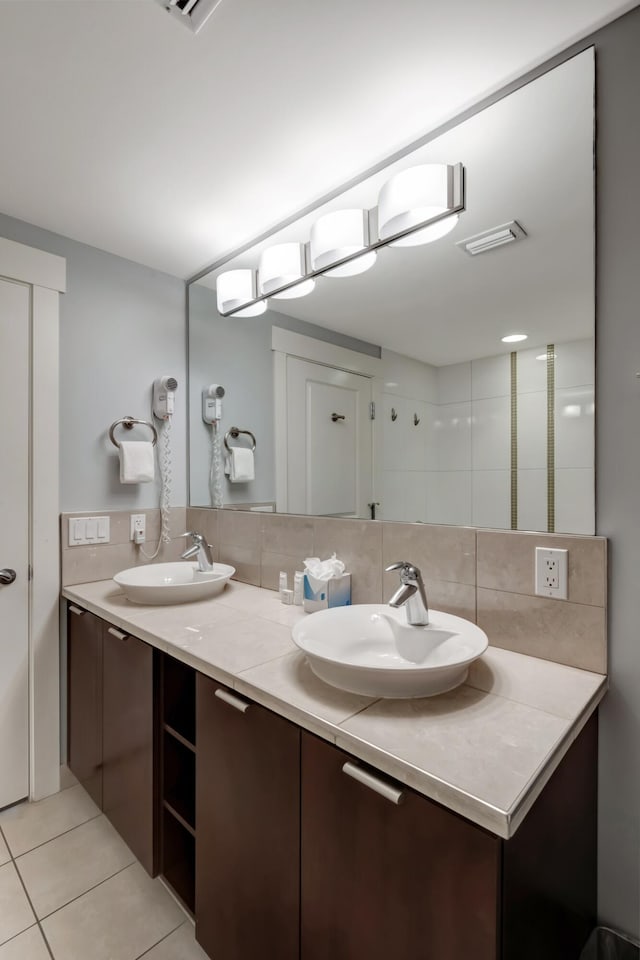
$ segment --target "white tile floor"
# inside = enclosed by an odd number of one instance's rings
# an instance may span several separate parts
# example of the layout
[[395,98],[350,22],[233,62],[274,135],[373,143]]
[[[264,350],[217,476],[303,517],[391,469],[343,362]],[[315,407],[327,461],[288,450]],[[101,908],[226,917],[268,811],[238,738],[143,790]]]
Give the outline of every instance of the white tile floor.
[[159,880],[151,880],[121,838],[72,775],[64,769],[61,792],[34,804],[23,803],[0,813],[0,960],[191,960],[208,960],[195,941],[193,925]]

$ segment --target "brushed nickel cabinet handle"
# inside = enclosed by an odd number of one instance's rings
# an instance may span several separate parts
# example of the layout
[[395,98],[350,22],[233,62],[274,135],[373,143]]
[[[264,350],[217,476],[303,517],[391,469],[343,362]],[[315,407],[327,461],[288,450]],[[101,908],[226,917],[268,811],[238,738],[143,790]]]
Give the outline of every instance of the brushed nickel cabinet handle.
[[72,613],[78,616],[83,616],[86,612],[86,611],[74,605],[69,604],[68,610]]
[[222,688],[217,688],[215,691],[215,696],[224,702],[233,707],[240,712],[245,713],[251,705],[251,703],[236,695]]
[[108,633],[120,640],[124,640],[128,639],[128,634],[121,631],[113,627],[108,627]]
[[344,773],[380,795],[391,802],[397,805],[401,803],[404,797],[404,791],[383,779],[378,777],[367,770],[348,760],[342,767]]

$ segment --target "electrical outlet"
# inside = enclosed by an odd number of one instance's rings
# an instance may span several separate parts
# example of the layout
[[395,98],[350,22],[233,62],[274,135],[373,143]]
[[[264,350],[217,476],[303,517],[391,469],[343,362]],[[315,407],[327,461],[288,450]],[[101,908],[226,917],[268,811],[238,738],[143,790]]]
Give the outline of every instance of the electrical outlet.
[[567,599],[568,569],[568,549],[552,549],[536,547],[535,554],[535,591],[536,595],[559,599]]
[[146,537],[146,514],[139,514],[137,515],[130,515],[130,540],[137,544],[145,543]]

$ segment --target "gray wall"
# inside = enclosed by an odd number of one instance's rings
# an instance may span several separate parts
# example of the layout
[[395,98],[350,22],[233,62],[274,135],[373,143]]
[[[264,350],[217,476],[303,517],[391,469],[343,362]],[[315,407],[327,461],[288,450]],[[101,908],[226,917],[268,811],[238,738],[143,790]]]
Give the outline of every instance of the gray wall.
[[379,358],[380,348],[340,333],[270,310],[260,316],[251,318],[221,317],[217,312],[215,291],[194,283],[189,289],[189,352],[191,417],[189,426],[190,502],[192,506],[207,506],[211,504],[208,481],[210,462],[211,428],[204,424],[200,415],[202,387],[211,383],[220,383],[226,390],[223,406],[222,433],[233,425],[251,430],[256,436],[255,470],[256,478],[253,482],[235,485],[223,480],[224,503],[241,503],[275,501],[274,422],[273,395],[273,363],[271,345],[272,326],[277,326]]
[[185,331],[185,286],[184,281],[0,214],[0,236],[63,256],[67,259],[67,293],[61,296],[60,438],[61,511],[141,508],[158,506],[158,484],[120,485],[117,453],[106,434],[111,423],[127,414],[146,420],[150,417],[151,384],[154,378],[168,373],[178,378],[177,409],[172,425],[173,475],[173,505],[186,504],[186,419],[187,397]]
[[601,921],[640,937],[640,597],[638,581],[640,572],[640,384],[635,375],[640,369],[640,265],[638,235],[640,220],[640,128],[638,105],[640,86],[640,11],[639,7],[596,34],[597,108],[597,262],[596,441],[597,533],[610,537],[609,642],[610,690],[600,710],[599,868],[599,908]]

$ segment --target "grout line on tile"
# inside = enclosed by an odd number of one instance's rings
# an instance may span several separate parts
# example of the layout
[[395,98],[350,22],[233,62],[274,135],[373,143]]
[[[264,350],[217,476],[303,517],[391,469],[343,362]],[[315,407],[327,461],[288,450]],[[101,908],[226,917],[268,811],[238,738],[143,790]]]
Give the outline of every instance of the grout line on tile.
[[[55,960],[53,952],[43,929],[24,881],[18,867],[16,860],[12,858],[12,862],[17,875],[35,919],[35,924],[38,927],[48,952],[53,960]],[[33,924],[25,929],[30,929]]]
[[363,706],[350,715],[339,722],[336,726],[340,728],[342,724],[362,713],[375,705],[380,702],[382,698],[378,698],[373,700],[369,703]]
[[[478,583],[476,591],[476,597],[478,590],[483,590],[511,596],[518,596],[527,599],[535,599],[546,600],[553,599],[538,595],[534,593],[522,593],[518,591],[501,589],[492,586],[488,587]],[[595,604],[569,599],[554,599],[554,602],[559,604],[583,606],[591,609],[602,610],[607,610],[606,604]]]
[[[75,826],[63,831],[55,836],[48,839],[22,852],[15,857],[12,855],[12,859],[17,860],[31,852],[71,832],[84,824],[92,821],[103,815],[101,810],[96,814],[88,818]],[[75,783],[74,787],[80,785]]]
[[186,917],[180,924],[168,933],[137,957],[136,960],[141,960],[146,956],[160,944],[166,940],[185,925],[187,921]]
[[94,884],[79,894],[63,904],[59,907],[42,917],[38,922],[45,920],[64,909],[74,902],[80,899],[84,896],[109,880],[133,866],[139,862],[135,857],[129,864],[117,870],[111,875]]
[[[551,710],[540,707],[527,702],[522,699],[518,700],[500,693],[495,692],[476,685],[468,679],[461,685],[468,687],[477,692],[513,703],[541,713],[554,718],[566,721],[571,719],[564,714],[556,713]],[[571,667],[565,664],[556,664],[560,666],[567,666],[571,669],[582,669],[580,668]],[[550,663],[556,663],[553,661],[547,661]]]
[[38,925],[37,922],[32,924],[28,927],[21,931],[13,935],[0,943],[0,948],[2,948],[8,944],[12,942],[20,936],[30,930],[34,927]]
[[[243,675],[259,666],[263,666],[266,663],[276,663],[276,662],[292,656],[298,652],[298,648],[283,654],[279,655],[259,664],[255,664],[240,671],[235,674],[236,678],[244,679]],[[273,620],[268,622],[274,622]]]

